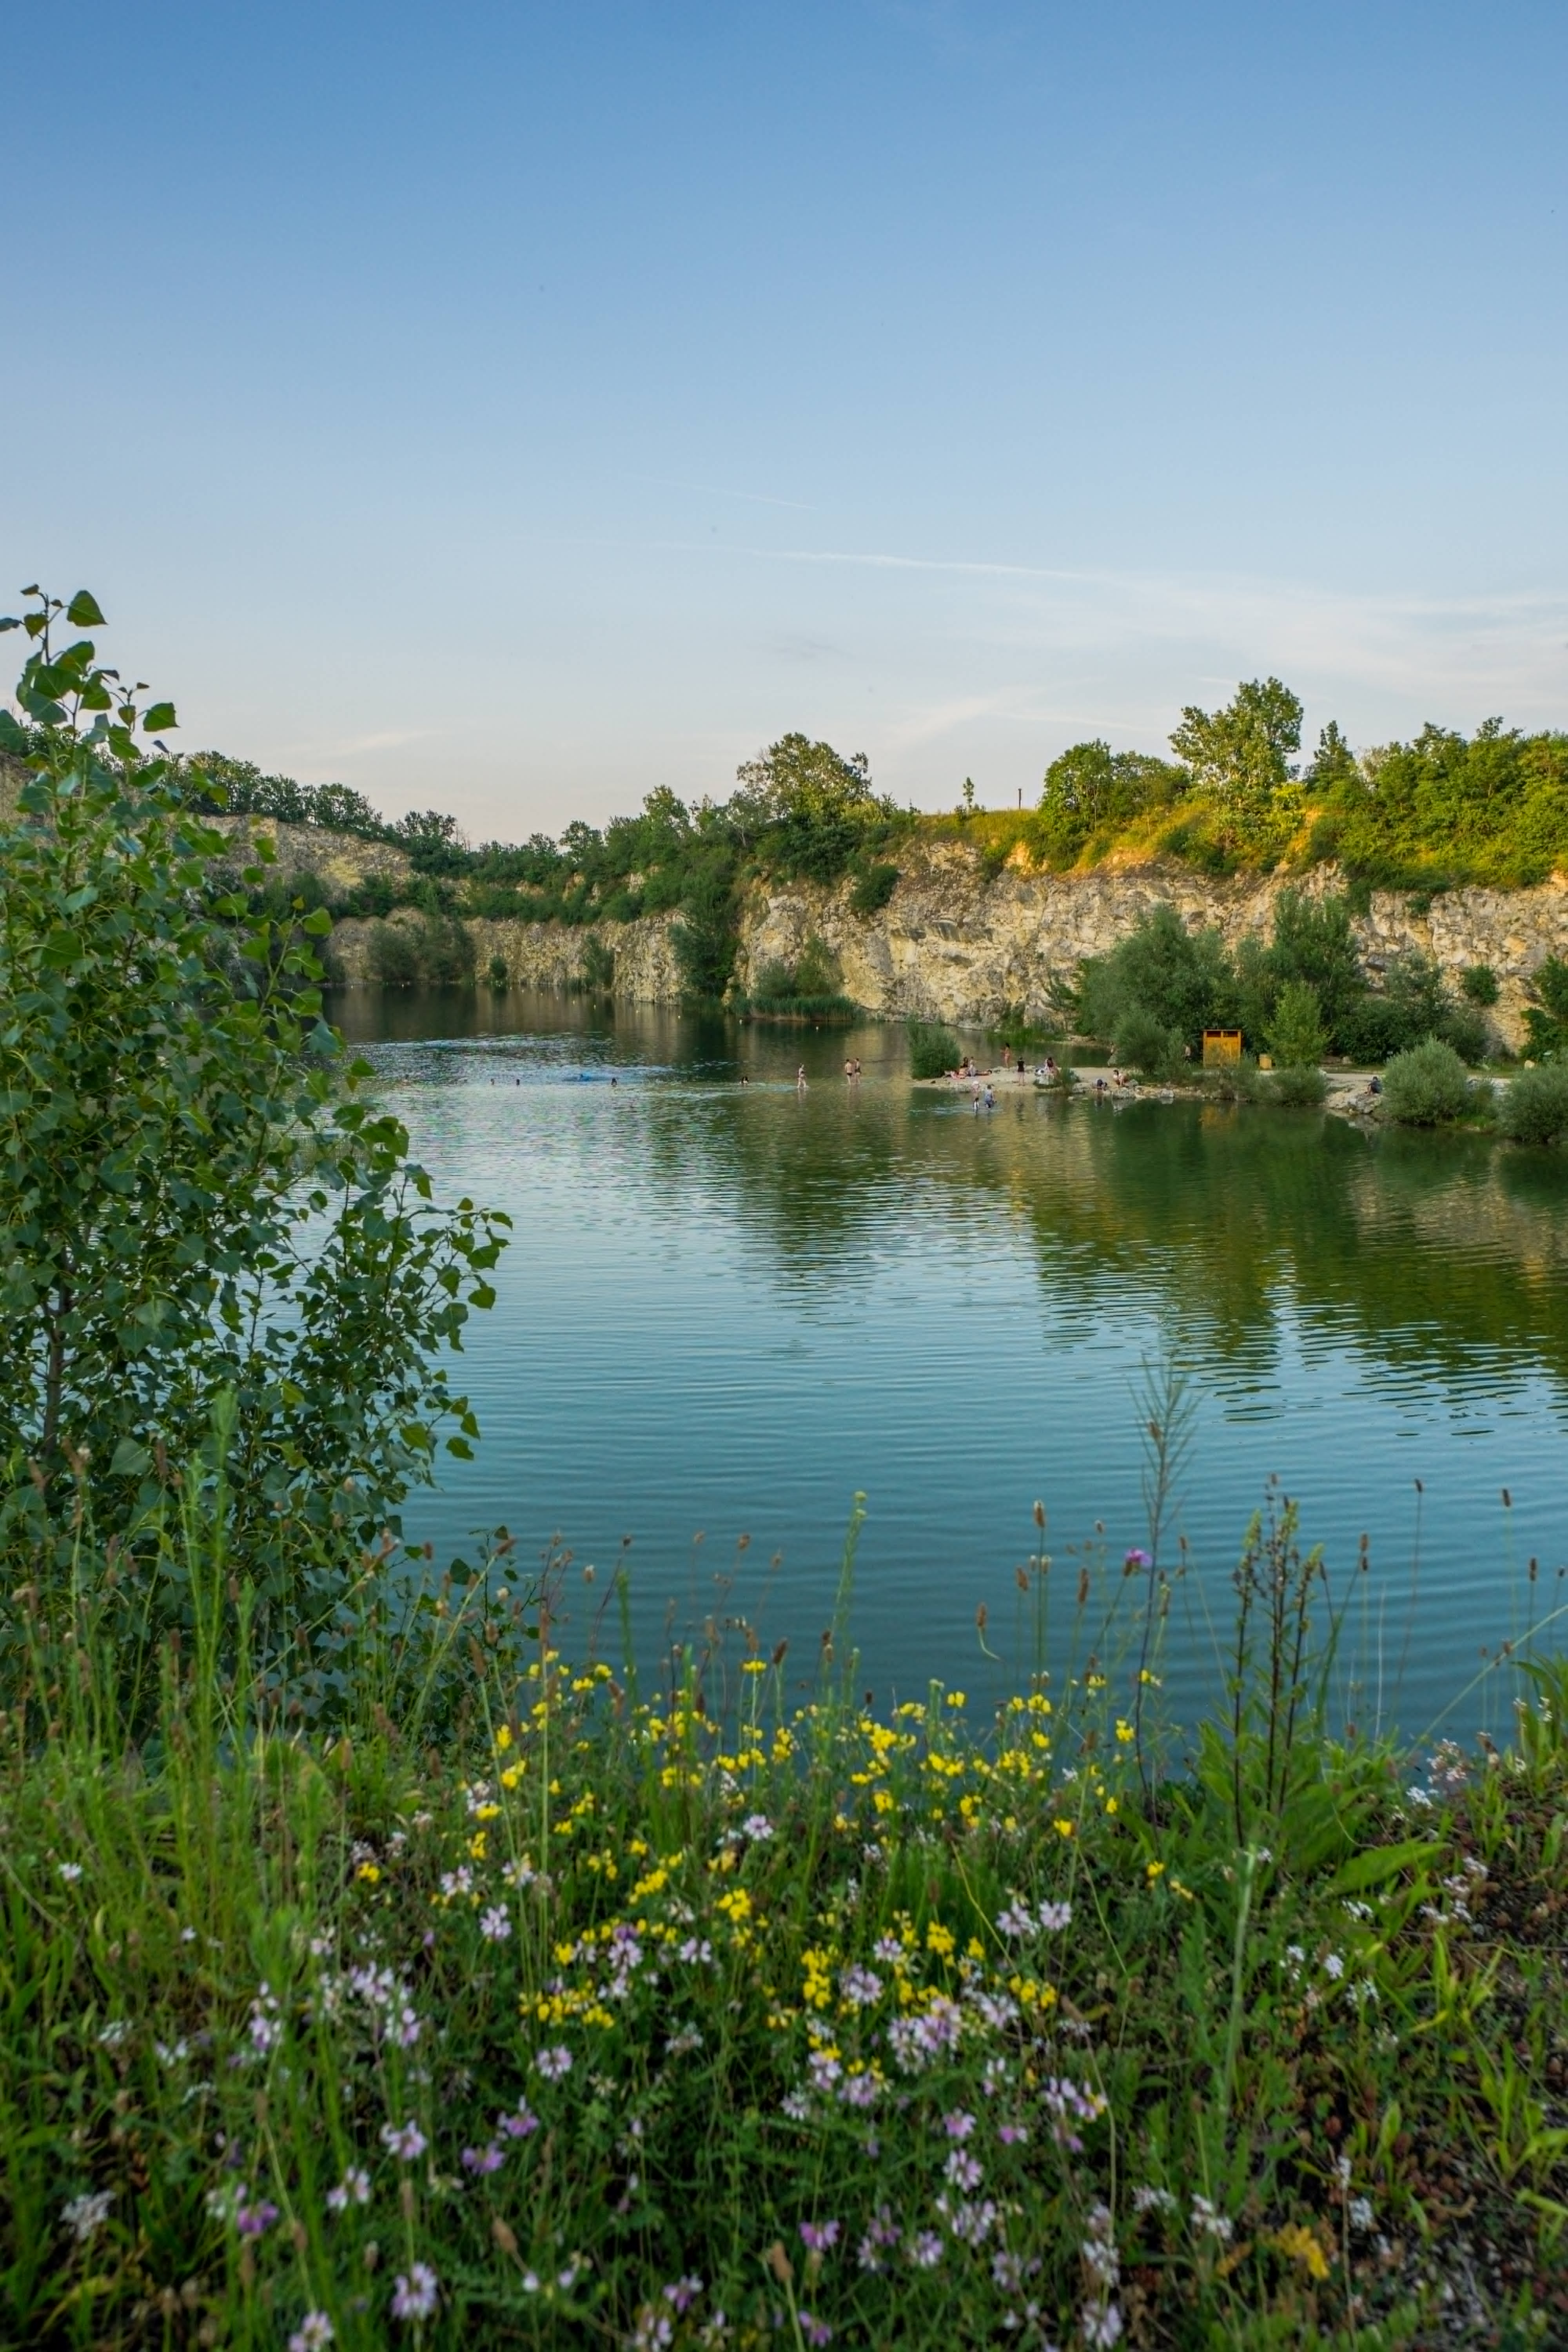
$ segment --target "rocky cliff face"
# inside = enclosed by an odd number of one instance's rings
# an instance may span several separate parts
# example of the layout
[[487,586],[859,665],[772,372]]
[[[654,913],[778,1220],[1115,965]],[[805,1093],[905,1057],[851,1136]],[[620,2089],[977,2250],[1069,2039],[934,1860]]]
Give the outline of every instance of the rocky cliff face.
[[[847,885],[775,884],[755,887],[742,911],[737,982],[747,988],[768,961],[794,961],[809,936],[819,936],[839,959],[845,992],[873,1013],[984,1025],[1010,1005],[1048,1021],[1052,981],[1069,977],[1082,958],[1104,953],[1160,900],[1173,903],[1191,927],[1214,926],[1233,948],[1248,933],[1268,936],[1278,894],[1293,884],[1273,877],[1206,877],[1179,865],[1157,862],[1057,877],[1013,864],[988,880],[979,857],[958,841],[910,845],[892,899],[870,919],[850,910]],[[1548,955],[1568,956],[1568,881],[1558,879],[1527,891],[1468,889],[1442,894],[1419,912],[1405,894],[1374,893],[1370,912],[1355,921],[1363,958],[1374,979],[1394,956],[1414,949],[1433,956],[1454,985],[1468,965],[1489,964],[1500,983],[1496,1025],[1510,1045],[1521,1042],[1528,978]],[[514,921],[469,920],[480,971],[498,955],[514,985],[553,991],[582,984],[590,942],[614,954],[613,992],[633,1002],[673,1003],[681,992],[668,915],[584,929]],[[345,921],[334,931],[332,946],[342,978],[353,984],[367,979],[369,924]],[[1321,868],[1303,886],[1315,896],[1342,886],[1336,869]]]
[[[1104,954],[1158,902],[1169,901],[1191,928],[1214,927],[1233,949],[1248,934],[1268,936],[1279,891],[1302,885],[1270,877],[1208,877],[1180,865],[1157,862],[1058,877],[1011,865],[987,883],[980,860],[961,843],[937,842],[907,854],[894,897],[875,918],[860,919],[849,909],[847,887],[774,886],[756,892],[746,911],[739,977],[743,986],[767,960],[792,961],[807,936],[816,932],[840,959],[845,992],[872,1011],[977,1024],[994,1020],[1006,1005],[1022,1005],[1033,1019],[1048,1020],[1052,979],[1069,978],[1083,957]],[[1556,878],[1538,888],[1514,892],[1471,888],[1440,895],[1419,913],[1405,894],[1373,893],[1370,912],[1354,922],[1364,962],[1374,980],[1394,956],[1414,949],[1433,956],[1454,985],[1470,964],[1489,964],[1500,982],[1496,1024],[1510,1045],[1521,1042],[1527,979],[1548,955],[1568,955],[1568,882]],[[1313,897],[1343,887],[1336,868],[1321,868],[1303,885]]]

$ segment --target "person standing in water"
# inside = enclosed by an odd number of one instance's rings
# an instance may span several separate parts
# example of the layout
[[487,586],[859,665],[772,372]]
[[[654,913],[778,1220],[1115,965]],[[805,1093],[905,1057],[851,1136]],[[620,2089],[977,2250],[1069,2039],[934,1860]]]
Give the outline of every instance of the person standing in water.
[[807,1086],[806,1076],[804,1065],[797,1066],[796,1088],[798,1094],[804,1094],[806,1090]]

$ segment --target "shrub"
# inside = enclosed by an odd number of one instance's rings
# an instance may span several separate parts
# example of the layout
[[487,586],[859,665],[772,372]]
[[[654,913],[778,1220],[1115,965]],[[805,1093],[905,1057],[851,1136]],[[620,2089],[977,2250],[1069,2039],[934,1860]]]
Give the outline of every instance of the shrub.
[[491,955],[487,967],[487,982],[492,992],[500,993],[505,992],[509,984],[509,972],[504,958],[499,952]]
[[889,863],[877,862],[857,874],[850,894],[850,905],[853,912],[861,917],[870,917],[889,902],[900,878],[900,867]]
[[1291,979],[1280,990],[1267,1036],[1270,1053],[1281,1068],[1296,1072],[1317,1067],[1328,1045],[1316,989],[1310,982]]
[[[44,1584],[87,1570],[79,1543],[103,1545],[128,1675],[144,1671],[163,1630],[202,1627],[199,1597],[168,1549],[182,1507],[170,1461],[191,1465],[190,1509],[222,1488],[232,1554],[245,1574],[253,1668],[330,1605],[340,1572],[363,1576],[360,1548],[378,1542],[411,1486],[432,1478],[439,1429],[456,1423],[448,1448],[466,1455],[474,1419],[433,1358],[458,1339],[470,1304],[488,1305],[500,1239],[478,1210],[438,1211],[398,1123],[363,1099],[369,1072],[321,1021],[310,942],[331,928],[324,909],[279,932],[213,877],[225,839],[189,808],[165,759],[136,742],[136,708],[86,638],[51,657],[48,631],[60,608],[45,601],[16,698],[36,727],[16,820],[0,824],[5,923],[0,929],[0,1095],[10,1113],[0,1164],[0,1223],[8,1254],[0,1297],[0,1455],[29,1472],[0,1507],[0,1536]],[[173,708],[158,703],[142,718],[148,737],[173,728]],[[73,627],[102,624],[85,595],[68,610]],[[0,751],[16,751],[17,723],[0,709]]]
[[1203,1029],[1232,1011],[1236,978],[1219,935],[1211,930],[1190,933],[1174,908],[1163,902],[1106,956],[1084,962],[1079,977],[1080,1020],[1085,1034],[1121,1038],[1123,1020],[1135,1007],[1144,1012],[1164,1031],[1175,1033],[1177,1056],[1184,1043],[1197,1047]]
[[1466,997],[1475,1006],[1485,1008],[1495,1005],[1499,996],[1499,985],[1495,971],[1489,965],[1483,963],[1468,967],[1461,977],[1461,987]]
[[1479,1009],[1467,1003],[1451,1005],[1443,1017],[1439,1033],[1468,1066],[1478,1066],[1486,1060],[1492,1043],[1489,1025]]
[[1470,1087],[1463,1062],[1448,1043],[1430,1036],[1423,1044],[1394,1056],[1388,1064],[1384,1077],[1384,1097],[1390,1116],[1402,1124],[1430,1126],[1461,1118],[1470,1100]]
[[1500,1097],[1497,1114],[1498,1127],[1509,1139],[1522,1143],[1552,1144],[1568,1132],[1568,1065],[1554,1063],[1521,1070]]
[[1306,1108],[1321,1108],[1326,1095],[1326,1082],[1321,1072],[1314,1064],[1288,1066],[1274,1073],[1269,1083],[1269,1095],[1274,1101],[1284,1107]]
[[911,1019],[907,1025],[911,1076],[919,1079],[936,1077],[955,1067],[960,1058],[960,1044],[952,1030],[943,1024]]
[[377,919],[371,931],[367,949],[371,977],[383,987],[408,987],[417,984],[422,975],[417,942],[409,925]]
[[1152,1078],[1168,1078],[1181,1063],[1183,1041],[1181,1031],[1166,1027],[1148,1007],[1133,1003],[1122,1013],[1116,1025],[1112,1047],[1116,1060]]

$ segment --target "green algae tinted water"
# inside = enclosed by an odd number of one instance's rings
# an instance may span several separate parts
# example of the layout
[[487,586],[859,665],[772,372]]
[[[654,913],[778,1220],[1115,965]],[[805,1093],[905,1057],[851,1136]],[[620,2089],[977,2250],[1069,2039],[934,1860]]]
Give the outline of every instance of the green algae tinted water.
[[[1123,1638],[1097,1632],[1129,1549],[1144,1541],[1138,1387],[1144,1367],[1176,1359],[1191,1374],[1192,1421],[1167,1559],[1178,1569],[1163,1663],[1178,1712],[1217,1692],[1237,1549],[1271,1475],[1300,1504],[1303,1540],[1321,1544],[1344,1617],[1333,1694],[1338,1718],[1458,1732],[1505,1723],[1519,1679],[1480,1675],[1489,1656],[1568,1602],[1568,1155],[1522,1153],[1474,1138],[1362,1132],[1319,1115],[1185,1105],[1068,1106],[998,1078],[995,1111],[909,1085],[899,1029],[768,1029],[482,991],[470,996],[345,996],[334,1014],[371,1056],[441,1191],[472,1192],[515,1219],[494,1313],[473,1319],[462,1372],[485,1432],[477,1459],[410,1504],[406,1532],[473,1559],[473,1530],[505,1523],[527,1560],[557,1536],[572,1549],[576,1646],[625,1553],[641,1649],[714,1618],[748,1618],[808,1676],[831,1609],[854,1495],[866,1496],[852,1614],[862,1682],[879,1699],[922,1694],[931,1675],[988,1700],[1033,1664],[1038,1621],[1016,1578],[1038,1543],[1032,1507],[1047,1511],[1047,1664],[1127,1663]],[[1072,1653],[1076,1594],[1087,1565],[1091,1592]]]

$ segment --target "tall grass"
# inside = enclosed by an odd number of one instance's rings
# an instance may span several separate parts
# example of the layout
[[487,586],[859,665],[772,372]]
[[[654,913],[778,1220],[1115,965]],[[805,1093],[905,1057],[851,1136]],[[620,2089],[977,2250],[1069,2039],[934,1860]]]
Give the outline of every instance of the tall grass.
[[508,1563],[390,1613],[371,1577],[337,1719],[314,1730],[258,1659],[246,1566],[228,1555],[222,1486],[193,1475],[181,1492],[178,1541],[191,1617],[155,1645],[134,1717],[89,1528],[64,1587],[15,1591],[1,1763],[6,1924],[0,1949],[0,2282],[7,2341],[44,2345],[560,2345],[1377,2344],[1424,2341],[1458,2279],[1486,2326],[1545,2342],[1559,2329],[1568,2200],[1559,1919],[1568,1902],[1568,1672],[1534,1657],[1509,1753],[1412,1755],[1376,1738],[1329,1739],[1324,1709],[1345,1620],[1282,1501],[1248,1536],[1238,1573],[1227,1708],[1191,1738],[1163,1715],[1160,1648],[1184,1400],[1168,1381],[1146,1398],[1150,1541],[1121,1565],[1079,1557],[1053,1617],[1043,1511],[1024,1588],[1035,1669],[992,1711],[944,1683],[884,1716],[865,1706],[849,1630],[855,1538],[807,1702],[742,1615],[669,1651],[646,1696],[630,1656],[601,1654],[626,1588],[585,1586],[563,1555],[520,1585]]

